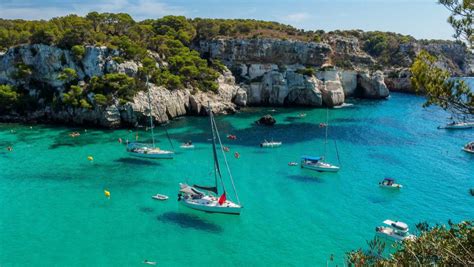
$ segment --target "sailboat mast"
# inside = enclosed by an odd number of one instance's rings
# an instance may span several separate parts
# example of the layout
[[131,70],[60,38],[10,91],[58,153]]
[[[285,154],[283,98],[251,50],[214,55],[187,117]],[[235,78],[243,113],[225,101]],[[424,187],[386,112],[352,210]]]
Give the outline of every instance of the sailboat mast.
[[328,107],[327,109],[326,120],[325,135],[324,151],[324,152],[323,156],[326,157],[327,150],[327,146],[328,132],[328,126],[329,128],[328,121]]
[[148,81],[148,76],[147,74],[146,79],[147,94],[148,100],[149,112],[150,128],[151,126],[152,140],[153,148],[155,147],[154,130],[153,120],[152,113],[152,108],[150,94],[149,86]]
[[[222,179],[219,164],[217,156],[216,145],[215,140],[216,142],[216,136],[214,128],[214,123],[212,110],[210,106],[210,104],[208,101],[208,110],[210,118],[211,127],[212,135],[212,143],[213,151],[214,165],[215,185],[216,189],[217,187],[217,176],[219,176],[222,181]],[[225,192],[225,187],[224,190]]]
[[[223,147],[221,139],[214,119],[213,121],[214,127],[220,146],[221,150],[228,173],[235,196],[237,201],[239,205],[241,205],[240,200],[237,193],[234,182],[233,177],[228,164],[225,151],[224,152]],[[221,182],[225,192],[225,189],[224,184],[221,176]]]

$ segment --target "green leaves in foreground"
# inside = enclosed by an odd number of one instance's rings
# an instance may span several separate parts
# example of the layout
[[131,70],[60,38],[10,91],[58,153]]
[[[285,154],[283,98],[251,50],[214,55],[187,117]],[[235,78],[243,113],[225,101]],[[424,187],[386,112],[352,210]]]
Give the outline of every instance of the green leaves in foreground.
[[411,82],[414,89],[426,92],[427,101],[423,106],[437,105],[444,109],[457,114],[474,114],[474,94],[469,88],[466,83],[459,79],[451,79],[450,73],[436,66],[436,57],[423,50],[416,58],[411,68],[412,75]]
[[350,266],[474,266],[474,221],[465,221],[457,224],[450,222],[446,225],[437,225],[431,228],[427,227],[426,223],[417,225],[417,227],[422,226],[419,230],[422,233],[414,240],[406,240],[402,243],[396,246],[397,251],[387,258],[382,257],[380,241],[373,241],[369,242],[369,251],[364,251],[361,249],[347,253],[347,259]]

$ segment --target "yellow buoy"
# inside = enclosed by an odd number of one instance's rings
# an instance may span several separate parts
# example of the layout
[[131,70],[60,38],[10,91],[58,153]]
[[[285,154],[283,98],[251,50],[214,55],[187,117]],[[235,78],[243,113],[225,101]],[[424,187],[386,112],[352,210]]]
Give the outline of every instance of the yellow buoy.
[[91,156],[89,156],[86,158],[90,161],[93,161],[95,159]]
[[110,198],[110,194],[111,195],[109,191],[105,190],[104,191],[104,195],[108,198]]

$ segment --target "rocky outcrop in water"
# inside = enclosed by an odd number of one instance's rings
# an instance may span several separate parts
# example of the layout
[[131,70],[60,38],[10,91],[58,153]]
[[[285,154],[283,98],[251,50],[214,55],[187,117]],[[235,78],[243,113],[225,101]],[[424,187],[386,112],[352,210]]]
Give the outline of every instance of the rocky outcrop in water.
[[259,125],[272,126],[275,124],[276,124],[276,120],[270,115],[267,114],[267,115],[262,116],[260,119],[255,122],[255,123]]

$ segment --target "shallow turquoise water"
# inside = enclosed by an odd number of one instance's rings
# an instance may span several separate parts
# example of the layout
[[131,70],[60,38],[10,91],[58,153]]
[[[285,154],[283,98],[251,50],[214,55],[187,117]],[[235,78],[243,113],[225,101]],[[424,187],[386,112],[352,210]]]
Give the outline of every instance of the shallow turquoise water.
[[[109,131],[77,129],[36,125],[32,127],[0,123],[0,266],[141,266],[144,259],[158,261],[160,266],[249,265],[291,266],[323,265],[332,253],[341,267],[345,251],[365,246],[365,241],[374,237],[374,228],[387,218],[404,221],[411,226],[421,221],[445,223],[449,219],[456,221],[474,218],[474,198],[468,194],[468,188],[474,187],[474,157],[459,150],[463,144],[474,139],[474,130],[460,131],[437,130],[437,126],[445,122],[448,115],[436,108],[422,109],[423,98],[395,93],[389,101],[355,101],[355,107],[330,111],[329,137],[337,140],[342,170],[336,174],[322,174],[287,166],[288,161],[298,161],[301,155],[323,153],[324,131],[317,124],[325,120],[326,109],[278,109],[274,114],[278,122],[274,128],[252,126],[252,122],[268,112],[269,108],[251,109],[237,115],[216,117],[222,137],[228,133],[237,134],[238,140],[225,142],[231,149],[229,160],[241,201],[245,207],[241,216],[200,213],[178,205],[176,198],[179,181],[207,182],[212,164],[207,118],[190,117],[175,121],[168,126],[177,154],[174,160],[153,161],[130,158],[117,141],[118,137],[133,139],[135,134],[125,130]],[[382,190],[376,184],[385,176],[394,177],[405,186],[400,192]],[[284,141],[283,147],[275,149],[260,149],[257,144],[265,138]],[[193,150],[179,149],[179,143],[192,139],[197,147]],[[150,199],[155,192],[170,195],[169,201],[161,202]],[[160,127],[158,133],[161,148],[171,148]],[[330,143],[327,157],[333,162],[337,162],[335,147]],[[82,136],[72,139],[67,134],[74,130],[80,131]],[[104,198],[103,189],[111,191],[111,199]],[[140,140],[145,140],[149,133],[139,132]],[[307,113],[306,118],[294,118],[301,112]],[[242,155],[236,160],[231,153],[237,151]],[[5,147],[12,144],[14,152],[7,152]],[[93,163],[86,160],[89,155],[94,157]]]

